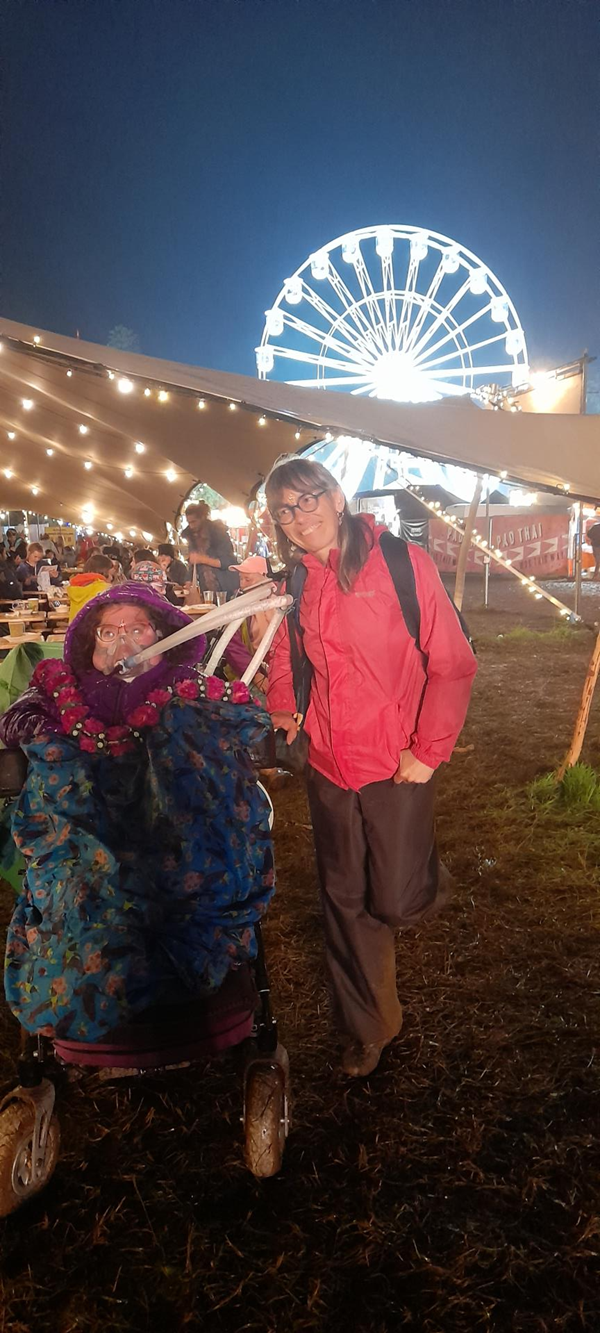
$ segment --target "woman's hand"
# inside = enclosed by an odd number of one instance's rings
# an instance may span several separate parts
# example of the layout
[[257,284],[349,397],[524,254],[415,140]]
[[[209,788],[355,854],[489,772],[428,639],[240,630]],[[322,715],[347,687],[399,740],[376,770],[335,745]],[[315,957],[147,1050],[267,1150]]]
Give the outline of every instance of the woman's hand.
[[289,747],[296,738],[299,730],[298,724],[293,714],[286,712],[275,712],[271,714],[271,719],[274,730],[283,730],[286,734],[286,742]]
[[400,753],[399,765],[393,779],[394,783],[427,783],[431,778],[435,770],[427,766],[414,756],[410,750],[406,749]]

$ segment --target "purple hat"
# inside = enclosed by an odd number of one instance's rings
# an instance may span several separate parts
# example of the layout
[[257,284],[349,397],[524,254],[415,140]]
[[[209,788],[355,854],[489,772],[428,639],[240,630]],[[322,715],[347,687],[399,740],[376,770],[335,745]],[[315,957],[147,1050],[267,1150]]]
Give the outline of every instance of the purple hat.
[[[163,594],[154,590],[150,584],[130,582],[111,586],[88,601],[74,618],[69,627],[65,638],[64,657],[65,662],[70,665],[74,647],[91,611],[95,609],[120,603],[126,603],[146,608],[152,611],[163,627],[165,635],[175,632],[184,626],[192,623],[192,618],[166,600]],[[200,634],[177,649],[178,661],[190,664],[200,661],[204,655],[206,648],[206,635]]]

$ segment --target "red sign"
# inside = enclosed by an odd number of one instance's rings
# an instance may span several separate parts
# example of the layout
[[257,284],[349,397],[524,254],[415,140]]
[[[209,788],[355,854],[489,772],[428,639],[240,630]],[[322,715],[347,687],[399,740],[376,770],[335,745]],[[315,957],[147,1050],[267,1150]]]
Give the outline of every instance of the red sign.
[[[518,569],[533,577],[565,576],[568,572],[568,512],[546,513],[514,516],[510,514],[492,517],[490,546],[496,549]],[[460,535],[441,520],[431,520],[429,524],[429,551],[438,567],[444,571],[455,567],[461,542]],[[467,570],[483,569],[484,553],[471,544],[467,562]],[[509,573],[492,559],[489,573]],[[485,520],[479,518],[476,525],[480,535],[486,540]]]

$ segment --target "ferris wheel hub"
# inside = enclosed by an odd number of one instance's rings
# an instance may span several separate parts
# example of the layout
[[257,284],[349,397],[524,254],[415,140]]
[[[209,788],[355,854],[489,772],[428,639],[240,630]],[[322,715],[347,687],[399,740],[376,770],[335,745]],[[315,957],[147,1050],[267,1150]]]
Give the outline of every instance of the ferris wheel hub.
[[391,351],[381,355],[373,366],[372,377],[375,392],[374,397],[400,402],[410,402],[414,403],[439,400],[441,396],[426,374],[417,367],[410,355],[400,351]]

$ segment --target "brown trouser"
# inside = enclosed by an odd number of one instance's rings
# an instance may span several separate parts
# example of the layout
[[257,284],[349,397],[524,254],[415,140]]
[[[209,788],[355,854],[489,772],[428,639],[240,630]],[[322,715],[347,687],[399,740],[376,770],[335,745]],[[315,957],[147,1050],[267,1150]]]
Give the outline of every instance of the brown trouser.
[[307,781],[323,907],[326,959],[331,983],[335,1026],[341,1035],[366,1043],[384,1044],[399,1032],[403,1016],[396,989],[394,929],[411,926],[439,909],[449,897],[448,873],[440,870],[434,830],[434,784],[394,784],[392,779],[365,785],[359,792],[339,788],[309,766]]

